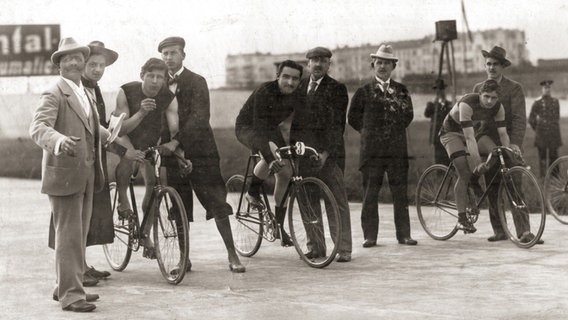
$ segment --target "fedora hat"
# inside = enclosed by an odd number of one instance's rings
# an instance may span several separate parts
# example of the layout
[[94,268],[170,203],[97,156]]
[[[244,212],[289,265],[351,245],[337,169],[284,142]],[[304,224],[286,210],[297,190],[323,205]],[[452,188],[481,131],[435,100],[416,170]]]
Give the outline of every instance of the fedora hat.
[[498,46],[494,46],[489,52],[484,50],[482,50],[482,56],[486,58],[490,57],[495,59],[499,61],[504,66],[502,67],[507,67],[511,65],[511,62],[507,59],[506,58],[506,50]]
[[396,62],[398,61],[398,58],[394,56],[393,51],[393,49],[391,45],[383,44],[382,43],[375,54],[372,53],[370,54],[371,58],[378,58],[388,60],[392,60]]
[[447,88],[447,84],[445,83],[443,79],[437,79],[435,82],[435,83],[432,88],[433,89],[443,89]]
[[105,60],[106,66],[112,65],[117,59],[118,57],[118,53],[105,47],[104,43],[96,40],[89,43],[88,46],[90,50],[90,55],[94,55],[99,54],[104,56]]
[[85,60],[89,56],[90,52],[89,47],[80,45],[71,37],[67,38],[61,38],[59,45],[58,50],[53,53],[51,57],[52,63],[58,66],[61,58],[63,55],[75,52],[81,52],[85,56]]

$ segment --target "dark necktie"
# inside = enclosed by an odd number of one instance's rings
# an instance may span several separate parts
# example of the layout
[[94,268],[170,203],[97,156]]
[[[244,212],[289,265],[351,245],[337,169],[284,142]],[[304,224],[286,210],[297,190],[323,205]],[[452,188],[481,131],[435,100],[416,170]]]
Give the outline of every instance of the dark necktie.
[[383,82],[382,86],[383,90],[383,91],[386,95],[389,85],[387,82]]
[[317,85],[317,82],[316,81],[312,81],[309,83],[308,94],[310,95],[315,93]]
[[176,75],[173,77],[170,76],[170,77],[168,81],[168,86],[170,86],[174,84],[177,84],[178,82],[178,75]]
[[106,109],[102,94],[97,82],[82,77],[82,82],[84,87],[94,89],[96,102],[96,108],[99,115],[100,123],[100,124],[106,128],[108,128],[108,123],[106,119]]

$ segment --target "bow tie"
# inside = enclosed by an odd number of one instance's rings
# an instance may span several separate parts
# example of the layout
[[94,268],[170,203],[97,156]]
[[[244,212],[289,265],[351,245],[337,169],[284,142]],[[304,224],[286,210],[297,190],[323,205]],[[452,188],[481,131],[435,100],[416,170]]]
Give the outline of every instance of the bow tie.
[[177,84],[179,80],[179,79],[178,75],[173,76],[175,77],[170,77],[168,81],[168,85],[170,86],[174,84]]

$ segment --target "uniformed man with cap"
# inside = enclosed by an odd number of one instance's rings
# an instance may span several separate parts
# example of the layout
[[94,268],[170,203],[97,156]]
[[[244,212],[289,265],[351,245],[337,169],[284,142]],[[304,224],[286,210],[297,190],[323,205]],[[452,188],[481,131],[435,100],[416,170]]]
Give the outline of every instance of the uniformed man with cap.
[[[210,123],[210,105],[208,85],[205,78],[191,71],[183,66],[183,61],[186,57],[185,48],[185,41],[182,37],[167,37],[159,43],[158,50],[167,66],[170,79],[168,83],[169,88],[175,95],[178,101],[179,133],[171,138],[166,131],[162,136],[162,142],[177,140],[183,151],[186,158],[190,160],[193,165],[193,171],[186,177],[181,176],[175,164],[167,165],[167,175],[168,183],[174,187],[181,195],[188,214],[188,220],[193,221],[191,196],[192,188],[199,200],[206,210],[206,219],[214,218],[218,229],[228,253],[229,267],[232,272],[245,272],[245,268],[241,263],[235,250],[233,237],[228,216],[232,214],[232,208],[226,201],[227,195],[219,164],[220,160],[216,143]],[[188,272],[192,263],[188,263]]]
[[539,83],[542,87],[542,95],[533,103],[528,121],[532,129],[535,130],[535,145],[538,149],[540,170],[540,176],[544,177],[550,164],[558,158],[558,149],[562,144],[559,122],[560,112],[559,100],[551,96],[551,90],[552,80],[546,80]]
[[[296,109],[291,129],[291,141],[301,141],[315,148],[320,154],[319,162],[315,167],[299,164],[303,176],[313,175],[322,180],[331,190],[337,201],[342,226],[338,251],[338,262],[351,262],[352,244],[350,214],[343,175],[345,164],[345,152],[344,135],[348,102],[348,96],[346,86],[329,76],[328,73],[331,63],[332,52],[328,49],[323,47],[315,47],[307,52],[306,57],[308,61],[307,68],[310,73],[309,77],[301,80],[298,90],[305,98],[305,105]],[[312,247],[306,256],[325,256],[325,248],[318,248]],[[300,159],[301,162],[307,159]]]

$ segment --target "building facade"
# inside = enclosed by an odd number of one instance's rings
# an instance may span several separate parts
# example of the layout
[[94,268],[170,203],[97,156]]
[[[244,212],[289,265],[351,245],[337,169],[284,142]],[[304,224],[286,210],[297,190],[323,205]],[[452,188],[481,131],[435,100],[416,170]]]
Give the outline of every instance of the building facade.
[[[503,47],[507,50],[507,58],[511,60],[513,67],[529,62],[529,55],[525,45],[525,31],[514,29],[493,29],[491,30],[472,32],[472,41],[470,41],[468,35],[464,33],[458,33],[458,39],[449,43],[449,47],[453,48],[455,72],[460,73],[472,73],[484,71],[484,60],[481,54],[481,50],[489,50],[496,45]],[[305,65],[307,63],[304,52],[279,54],[255,53],[228,55],[225,62],[226,74],[226,87],[233,88],[250,88],[275,78],[277,64],[283,60],[290,59]],[[442,42],[434,40],[434,35],[430,35],[421,39],[390,42],[399,61],[393,73],[393,78],[401,80],[407,75],[414,74],[420,75],[425,74],[429,75],[438,73],[440,55]],[[379,48],[380,44],[367,44],[355,47],[338,47],[333,50],[332,65],[329,73],[338,80],[346,83],[362,81],[372,76],[370,53],[374,52]],[[446,55],[443,64],[447,63]],[[443,70],[448,70],[445,64]]]

